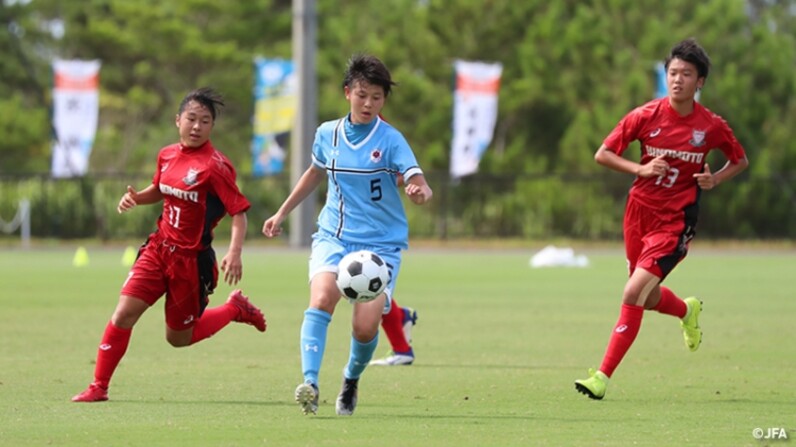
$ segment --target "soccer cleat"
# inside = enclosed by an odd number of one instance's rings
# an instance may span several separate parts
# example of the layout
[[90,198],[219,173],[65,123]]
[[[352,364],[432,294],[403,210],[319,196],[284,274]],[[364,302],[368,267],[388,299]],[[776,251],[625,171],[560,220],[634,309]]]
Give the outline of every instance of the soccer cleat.
[[685,318],[681,320],[680,325],[683,330],[683,334],[686,345],[691,352],[697,351],[701,343],[702,335],[702,331],[699,325],[698,319],[702,309],[702,302],[694,297],[689,297],[684,300],[688,307],[688,311]]
[[86,390],[79,394],[72,397],[71,402],[99,402],[108,400],[108,395],[107,388],[104,388],[94,383],[91,383]]
[[406,307],[402,307],[403,315],[403,329],[405,337],[407,343],[411,344],[412,340],[411,333],[413,327],[417,321],[417,312],[412,308]]
[[358,394],[358,383],[359,379],[350,379],[344,378],[341,390],[336,402],[336,413],[339,415],[348,416],[352,415],[357,404]]
[[302,412],[306,415],[310,413],[317,414],[319,398],[319,390],[317,385],[309,383],[302,383],[295,389],[295,401],[301,406]]
[[373,360],[368,365],[381,366],[387,366],[410,365],[412,364],[415,358],[412,349],[407,353],[394,353],[393,351],[389,351],[386,357],[381,359]]
[[239,313],[237,317],[235,317],[233,321],[249,324],[253,326],[261,332],[265,332],[267,325],[265,318],[261,310],[252,304],[247,297],[243,295],[241,290],[237,289],[230,293],[227,303],[231,303],[239,309]]
[[575,381],[575,388],[581,393],[591,398],[591,399],[600,400],[604,397],[609,379],[605,374],[590,367],[589,372],[590,377],[587,379],[580,379]]

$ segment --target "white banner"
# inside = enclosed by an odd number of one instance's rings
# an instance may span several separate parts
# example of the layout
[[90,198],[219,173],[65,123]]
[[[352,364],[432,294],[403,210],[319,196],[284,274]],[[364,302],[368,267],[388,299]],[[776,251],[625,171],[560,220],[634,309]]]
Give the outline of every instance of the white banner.
[[54,78],[53,107],[53,127],[55,132],[52,159],[52,176],[58,178],[85,176],[97,128],[99,108],[99,72],[101,63],[97,60],[86,61],[78,60],[55,60],[53,64]]
[[498,63],[473,62],[458,60],[454,62],[456,82],[454,97],[454,117],[450,169],[451,177],[457,178],[477,172],[481,158],[492,139],[497,117],[498,94],[503,65]]

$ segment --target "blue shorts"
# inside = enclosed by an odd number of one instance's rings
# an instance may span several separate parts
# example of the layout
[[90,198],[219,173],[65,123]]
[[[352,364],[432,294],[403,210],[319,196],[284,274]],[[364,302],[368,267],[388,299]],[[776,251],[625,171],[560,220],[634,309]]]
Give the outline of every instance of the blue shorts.
[[309,261],[309,281],[317,274],[323,272],[338,273],[338,263],[346,254],[361,250],[368,250],[380,255],[387,265],[391,276],[385,291],[386,298],[384,314],[389,312],[401,264],[402,251],[400,247],[375,246],[360,244],[346,243],[324,232],[316,232],[313,236],[312,249]]

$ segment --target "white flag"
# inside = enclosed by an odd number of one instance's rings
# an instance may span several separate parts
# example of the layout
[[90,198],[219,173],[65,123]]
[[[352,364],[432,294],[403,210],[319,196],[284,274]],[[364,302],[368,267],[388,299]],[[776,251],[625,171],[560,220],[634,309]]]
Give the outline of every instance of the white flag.
[[454,62],[456,81],[456,88],[454,94],[454,120],[450,167],[451,177],[457,178],[477,172],[479,163],[483,154],[492,140],[497,116],[498,93],[502,68],[500,63],[473,62],[458,60]]
[[58,178],[83,176],[87,171],[89,158],[92,148],[97,128],[99,105],[99,77],[100,61],[64,60],[55,60],[53,64],[54,78],[53,107],[53,125],[55,133],[55,140],[53,144],[52,167],[52,176]]

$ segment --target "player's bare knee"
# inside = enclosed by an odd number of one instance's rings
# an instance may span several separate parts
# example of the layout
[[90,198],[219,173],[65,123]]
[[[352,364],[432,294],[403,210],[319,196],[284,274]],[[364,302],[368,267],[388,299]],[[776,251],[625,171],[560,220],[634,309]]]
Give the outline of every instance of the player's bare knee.
[[[647,278],[642,276],[638,277],[634,275],[626,284],[623,293],[623,304],[646,307],[650,304],[650,298],[652,296],[659,297],[659,279],[655,277],[651,277]],[[651,304],[658,304],[656,299],[655,302]]]
[[378,325],[374,331],[373,328],[367,327],[362,327],[354,325],[352,329],[352,337],[361,343],[367,343],[371,341],[376,337],[378,330]]
[[333,314],[335,308],[340,299],[339,295],[336,295],[327,293],[312,295],[310,306],[317,309],[322,310],[330,314]]
[[118,328],[125,329],[129,329],[133,327],[137,321],[140,315],[124,311],[124,310],[117,309],[113,314],[111,318],[111,323]]
[[622,299],[622,303],[628,305],[638,305],[640,298],[641,290],[628,284],[624,289]]
[[177,348],[190,346],[193,338],[192,330],[177,331],[167,327],[166,334],[166,339],[169,344],[173,347]]
[[167,334],[166,339],[169,344],[173,347],[177,348],[190,346],[191,342],[190,338],[187,339],[183,337],[174,336]]
[[144,312],[148,309],[148,305],[142,301],[132,297],[125,296],[121,296],[112,316],[111,321],[114,326],[124,329],[128,329],[133,327]]

